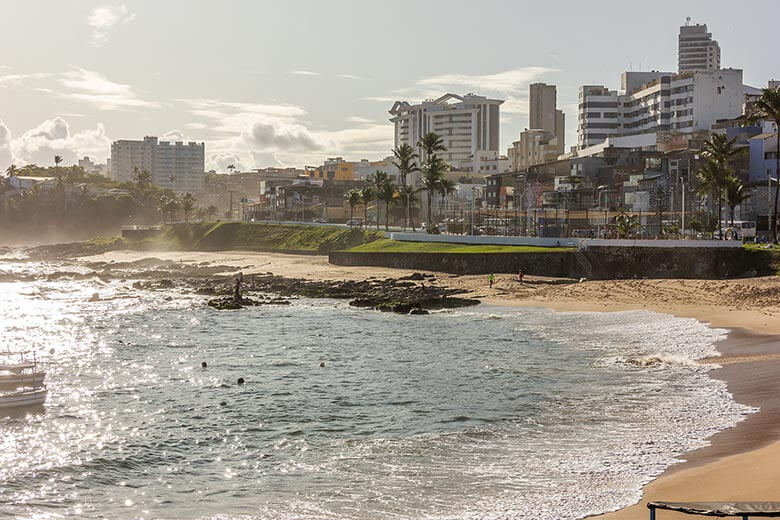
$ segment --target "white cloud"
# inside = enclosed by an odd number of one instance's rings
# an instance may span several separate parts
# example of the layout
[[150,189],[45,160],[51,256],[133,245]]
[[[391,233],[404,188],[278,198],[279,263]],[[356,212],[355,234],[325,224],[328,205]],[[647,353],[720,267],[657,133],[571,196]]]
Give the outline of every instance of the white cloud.
[[[107,137],[105,127],[99,123],[96,128],[73,133],[67,121],[59,116],[42,123],[36,127],[27,131],[17,138],[10,139],[10,148],[13,160],[19,164],[32,163],[43,165],[52,164],[54,155],[62,155],[66,165],[75,163],[77,158],[87,155],[97,157],[99,161],[104,161],[110,152],[110,146],[111,140]],[[0,147],[0,166],[3,159]]]
[[244,161],[246,160],[240,153],[234,152],[219,152],[208,154],[206,160],[206,170],[214,170],[220,173],[228,172],[228,166],[231,165],[235,166],[238,171],[247,171]]
[[162,141],[176,142],[179,141],[183,142],[187,140],[184,133],[179,130],[175,129],[167,132],[161,135],[159,139]]
[[515,92],[526,88],[530,82],[538,79],[544,75],[555,70],[543,67],[526,67],[493,74],[483,75],[447,74],[427,78],[417,81],[417,85],[438,90],[445,90],[450,87],[456,87],[462,89],[482,90],[492,92]]
[[346,121],[351,123],[360,124],[376,124],[376,121],[372,119],[367,118],[358,116],[351,116],[346,119]]
[[305,115],[306,111],[299,106],[284,104],[261,104],[237,102],[227,102],[218,100],[202,99],[181,99],[180,101],[189,106],[190,113],[195,116],[209,120],[211,124],[209,126],[212,130],[226,134],[236,134],[247,131],[256,120],[274,119],[290,121]]
[[109,110],[148,107],[159,107],[159,103],[141,99],[131,86],[111,81],[101,74],[81,68],[78,68],[63,74],[59,84],[71,90],[62,94],[64,97],[90,103],[103,110]]
[[242,137],[245,142],[264,151],[282,150],[289,151],[312,151],[319,150],[324,146],[302,124],[270,119],[255,122],[248,131],[243,133]]
[[321,74],[316,72],[304,70],[293,70],[295,71],[290,71],[290,74],[296,75],[311,76],[321,76]]
[[1,119],[0,122],[0,174],[5,172],[7,167],[14,162],[13,154],[11,148],[11,132]]
[[131,21],[135,19],[135,14],[129,12],[125,5],[107,5],[95,8],[87,18],[87,22],[92,30],[92,36],[91,43],[96,46],[99,46],[106,42],[108,38],[115,28],[120,25]]
[[361,80],[365,81],[369,78],[362,77],[357,75],[347,74],[338,74],[338,78],[339,77],[347,79]]
[[9,74],[0,76],[0,87],[5,87],[14,85],[18,85],[28,80],[33,79],[42,79],[50,76],[52,74],[44,73],[32,73],[30,74]]

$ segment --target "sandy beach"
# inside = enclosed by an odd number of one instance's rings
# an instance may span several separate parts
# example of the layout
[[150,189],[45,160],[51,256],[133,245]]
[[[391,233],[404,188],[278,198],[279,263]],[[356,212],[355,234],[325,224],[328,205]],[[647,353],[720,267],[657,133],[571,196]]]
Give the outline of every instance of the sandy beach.
[[[648,518],[647,501],[726,501],[745,500],[780,501],[780,491],[775,484],[780,481],[780,400],[776,397],[780,391],[780,332],[780,277],[767,277],[733,280],[647,280],[577,281],[529,277],[521,284],[512,275],[497,275],[493,289],[489,288],[485,276],[459,276],[437,273],[436,283],[468,291],[468,295],[496,305],[540,306],[559,311],[619,311],[640,309],[692,318],[716,327],[730,329],[728,337],[717,346],[723,356],[702,361],[720,365],[710,375],[725,381],[737,402],[761,408],[736,426],[711,437],[711,446],[683,455],[686,462],[672,467],[645,487],[643,499],[639,504],[600,517],[607,519],[631,519]],[[152,257],[194,265],[210,262],[247,273],[265,273],[314,280],[357,280],[404,276],[413,271],[367,267],[345,267],[329,265],[326,257],[243,252],[157,252],[115,251],[81,259],[85,261],[126,262]],[[691,518],[664,510],[658,513],[659,518]]]

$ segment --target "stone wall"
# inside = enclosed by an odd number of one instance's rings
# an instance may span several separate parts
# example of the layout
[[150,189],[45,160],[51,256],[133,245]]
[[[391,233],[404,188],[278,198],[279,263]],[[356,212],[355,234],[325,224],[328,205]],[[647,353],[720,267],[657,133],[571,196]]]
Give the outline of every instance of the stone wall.
[[738,249],[610,247],[593,247],[579,252],[517,253],[366,253],[338,251],[330,253],[329,260],[331,264],[347,266],[370,266],[443,272],[457,274],[517,273],[519,269],[530,275],[557,277],[599,279],[650,278],[700,278],[705,279],[732,278],[774,274],[776,270],[776,256],[766,251]]

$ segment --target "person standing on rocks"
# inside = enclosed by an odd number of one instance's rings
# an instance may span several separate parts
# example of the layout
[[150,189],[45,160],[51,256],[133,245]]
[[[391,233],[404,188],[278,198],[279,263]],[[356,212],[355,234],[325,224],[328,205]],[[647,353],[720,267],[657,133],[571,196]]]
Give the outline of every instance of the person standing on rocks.
[[488,277],[489,284],[489,288],[491,288],[492,289],[495,278],[493,273],[490,273]]
[[236,279],[234,294],[234,299],[237,301],[241,301],[241,285],[243,278],[243,273],[239,272],[238,276]]

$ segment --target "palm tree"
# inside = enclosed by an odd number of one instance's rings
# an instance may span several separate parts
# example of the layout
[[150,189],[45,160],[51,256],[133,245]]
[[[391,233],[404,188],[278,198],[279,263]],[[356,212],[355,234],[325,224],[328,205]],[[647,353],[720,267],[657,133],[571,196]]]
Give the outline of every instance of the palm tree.
[[444,217],[444,206],[446,201],[446,197],[454,193],[456,184],[452,181],[443,177],[439,182],[438,191],[441,197],[440,204],[440,216]]
[[419,138],[417,145],[422,149],[426,161],[428,161],[439,151],[443,152],[447,150],[443,143],[442,137],[433,132],[428,132]]
[[636,229],[640,227],[640,224],[637,216],[630,216],[625,213],[622,213],[616,217],[616,224],[619,235],[619,237],[624,238],[628,238]]
[[432,231],[432,204],[433,194],[438,190],[447,165],[444,161],[434,154],[427,160],[422,169],[422,178],[421,182],[422,186],[427,192],[427,220],[426,224],[428,233]]
[[217,214],[218,210],[217,206],[213,205],[209,205],[206,209],[206,213],[209,219],[213,219]]
[[762,89],[762,95],[754,104],[753,111],[746,119],[746,123],[755,123],[759,121],[773,121],[775,124],[776,150],[775,155],[776,164],[775,173],[775,193],[773,213],[770,227],[774,244],[778,244],[778,232],[777,228],[778,212],[778,196],[780,196],[780,88],[774,89]]
[[379,223],[380,217],[378,200],[379,202],[379,195],[383,188],[386,183],[390,182],[389,175],[383,171],[378,170],[371,176],[370,181],[373,185],[375,191],[375,195],[377,202],[377,218],[376,225],[377,231],[379,228]]
[[139,188],[143,188],[148,186],[151,182],[151,173],[147,170],[141,170],[136,166],[132,167],[133,175],[133,180],[137,183]]
[[725,197],[730,210],[730,226],[734,227],[734,220],[735,208],[740,205],[748,199],[750,195],[745,189],[744,184],[736,177],[731,176],[727,178],[725,193]]
[[360,203],[362,195],[359,189],[354,188],[347,191],[344,195],[344,200],[349,204],[350,208],[350,227],[353,225],[354,211],[355,206]]
[[[407,214],[411,215],[410,209],[419,201],[417,194],[419,190],[416,186],[408,185],[404,188],[402,188],[402,195],[407,205]],[[409,216],[409,224],[413,231],[416,231],[413,217]]]
[[62,156],[58,155],[55,155],[54,158],[55,168],[58,167],[63,160]]
[[174,218],[174,213],[180,206],[179,200],[175,197],[168,197],[166,202],[165,209],[169,215],[170,222],[173,222]]
[[9,177],[17,175],[19,170],[15,164],[10,164],[12,165],[8,166],[5,172],[7,175]]
[[185,193],[181,199],[181,207],[184,214],[185,223],[187,223],[189,214],[195,207],[195,200],[191,193]]
[[718,230],[719,238],[722,238],[722,224],[721,226],[723,191],[726,186],[726,180],[731,174],[728,162],[735,156],[743,150],[734,147],[737,138],[730,139],[724,134],[717,134],[713,133],[708,140],[703,143],[703,155],[710,158],[716,164],[720,171],[716,178],[717,180],[714,188],[717,193],[718,203]]
[[722,200],[722,187],[725,183],[725,171],[714,159],[710,158],[703,164],[697,172],[697,177],[699,184],[697,190],[702,195],[706,194],[711,195],[713,207],[717,197],[718,215],[718,228],[720,228],[720,215]]
[[360,189],[361,197],[362,202],[364,206],[364,225],[368,222],[367,213],[368,203],[374,200],[375,194],[375,189],[371,184],[367,184]]
[[176,178],[177,178],[176,175],[169,175],[168,178],[168,180],[170,184],[171,189],[173,189]]
[[401,192],[404,197],[405,213],[404,231],[409,224],[410,220],[410,214],[409,201],[407,197],[408,193],[407,186],[407,176],[412,173],[420,170],[416,163],[417,155],[414,151],[414,148],[407,143],[404,143],[392,151],[395,159],[392,164],[398,169],[401,185]]
[[157,209],[160,211],[163,225],[166,223],[165,216],[168,208],[169,200],[168,196],[162,195],[158,200]]
[[388,179],[380,185],[377,190],[377,199],[382,200],[385,204],[385,225],[386,231],[389,231],[389,204],[395,199],[397,186]]

